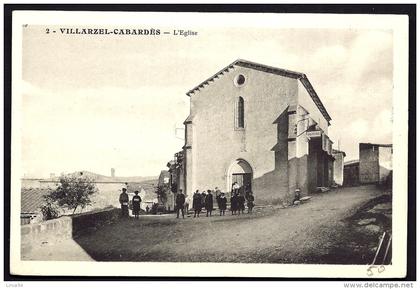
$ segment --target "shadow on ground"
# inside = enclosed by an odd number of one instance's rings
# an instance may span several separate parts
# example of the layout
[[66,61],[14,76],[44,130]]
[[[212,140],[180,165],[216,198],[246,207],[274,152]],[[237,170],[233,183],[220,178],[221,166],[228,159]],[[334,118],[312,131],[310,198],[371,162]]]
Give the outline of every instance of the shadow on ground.
[[[309,254],[305,261],[309,263],[332,264],[372,264],[381,237],[384,232],[392,233],[392,198],[391,194],[385,194],[368,201],[353,214],[349,217],[343,219],[336,228],[336,230],[331,232],[328,228],[321,227],[320,234],[329,234],[331,245],[328,251],[324,254]],[[385,264],[390,264],[392,252],[391,251]]]

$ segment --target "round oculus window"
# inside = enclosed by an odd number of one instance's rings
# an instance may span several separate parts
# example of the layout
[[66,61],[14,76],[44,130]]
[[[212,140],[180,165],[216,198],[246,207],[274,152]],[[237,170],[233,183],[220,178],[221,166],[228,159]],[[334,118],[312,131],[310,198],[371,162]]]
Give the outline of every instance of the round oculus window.
[[236,76],[235,79],[235,84],[239,86],[243,85],[245,82],[245,76],[241,74],[240,74]]

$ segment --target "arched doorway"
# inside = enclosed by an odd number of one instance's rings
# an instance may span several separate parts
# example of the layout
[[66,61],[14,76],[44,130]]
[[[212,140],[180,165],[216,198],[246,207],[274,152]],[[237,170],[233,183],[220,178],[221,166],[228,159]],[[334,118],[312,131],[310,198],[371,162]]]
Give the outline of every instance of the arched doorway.
[[228,170],[227,187],[227,191],[230,192],[232,188],[232,183],[237,182],[244,193],[248,191],[252,190],[252,186],[253,172],[252,168],[248,162],[242,159],[236,159],[230,166]]

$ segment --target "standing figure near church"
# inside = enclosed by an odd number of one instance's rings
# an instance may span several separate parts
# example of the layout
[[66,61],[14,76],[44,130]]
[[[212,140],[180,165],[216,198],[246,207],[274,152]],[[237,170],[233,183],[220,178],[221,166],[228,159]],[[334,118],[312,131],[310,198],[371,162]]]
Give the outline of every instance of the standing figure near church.
[[207,191],[203,191],[201,195],[201,200],[202,208],[205,208],[206,192]]
[[128,218],[129,216],[129,212],[128,208],[129,198],[128,194],[126,192],[127,189],[124,186],[122,189],[122,192],[119,197],[119,201],[121,206],[121,216],[124,218]]
[[217,188],[216,186],[214,191],[217,204],[219,209],[220,209],[220,200],[221,192],[218,188],[218,186]]
[[220,195],[216,195],[216,200],[218,207],[219,211],[221,206],[220,201],[221,195],[219,194]]
[[179,213],[181,210],[182,214],[182,218],[184,218],[185,195],[182,192],[182,190],[179,190],[179,192],[176,197],[176,206],[177,218],[179,218]]
[[193,200],[194,218],[199,216],[199,215],[201,211],[202,205],[201,195],[197,190],[195,194],[193,196]]
[[134,217],[137,219],[139,218],[140,210],[140,204],[142,200],[140,196],[138,195],[139,193],[139,191],[135,191],[135,196],[133,196],[132,201],[132,208]]
[[254,197],[252,191],[249,191],[248,193],[247,200],[248,214],[252,214],[252,210],[254,206]]
[[235,181],[232,185],[232,195],[237,194],[239,193],[240,185],[236,182]]
[[244,194],[238,194],[238,214],[240,215],[241,213],[244,214],[245,206],[245,199]]
[[208,189],[207,194],[205,200],[206,216],[208,217],[210,214],[210,218],[213,210],[213,196],[210,189],[209,191]]
[[227,199],[224,193],[221,193],[221,194],[219,198],[219,204],[220,216],[225,215],[225,211],[227,207]]
[[231,204],[231,211],[232,215],[236,215],[236,213],[238,209],[238,197],[236,193],[232,193],[231,200],[230,198]]

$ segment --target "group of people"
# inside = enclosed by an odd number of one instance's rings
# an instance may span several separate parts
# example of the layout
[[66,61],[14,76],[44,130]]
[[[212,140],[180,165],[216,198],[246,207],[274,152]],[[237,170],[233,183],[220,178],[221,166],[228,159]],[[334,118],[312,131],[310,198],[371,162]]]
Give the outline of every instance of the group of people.
[[[199,216],[204,207],[206,211],[206,217],[211,217],[214,209],[213,194],[215,194],[215,197],[219,211],[220,216],[224,216],[227,209],[227,198],[224,192],[222,192],[216,187],[214,191],[210,190],[204,191],[201,193],[197,189],[193,195],[193,202],[194,218]],[[254,206],[254,197],[251,190],[245,190],[235,182],[232,186],[230,201],[230,209],[232,215],[240,214],[245,212],[245,203],[247,203],[248,213],[251,213]],[[175,199],[177,219],[179,218],[181,213],[184,219],[186,210],[188,212],[189,203],[187,205],[185,196],[181,189]],[[121,211],[122,217],[129,217],[129,196],[127,193],[127,188],[123,187],[121,195],[120,193],[119,201],[121,205]],[[140,205],[142,200],[139,195],[139,191],[135,191],[131,203],[134,217],[138,219],[140,214]]]
[[[127,218],[129,217],[129,197],[127,193],[127,189],[125,186],[123,189],[122,187],[122,192],[119,197],[119,201],[121,205],[121,211],[122,217]],[[139,191],[135,191],[134,194],[135,194],[132,199],[132,211],[135,218],[138,219],[140,214],[140,205],[142,200],[140,196],[139,195]]]
[[[193,195],[193,202],[194,218],[199,217],[203,207],[206,211],[206,217],[211,217],[214,209],[214,193],[219,211],[220,216],[224,216],[227,209],[227,204],[228,202],[225,193],[220,191],[216,186],[214,191],[210,190],[204,191],[201,193],[197,189]],[[244,214],[245,208],[245,203],[247,202],[248,213],[251,213],[254,206],[254,197],[252,191],[248,190],[244,192],[236,181],[232,186],[230,202],[231,206],[230,205],[231,215]],[[176,198],[176,204],[177,218],[179,218],[181,212],[184,219],[185,203],[185,197],[181,189]]]
[[[207,193],[204,191],[200,194],[198,189],[193,195],[193,201],[194,217],[199,217],[202,208],[206,208],[206,216],[208,217],[212,215],[212,211],[214,210],[213,201],[213,195],[211,190],[207,190]],[[220,212],[221,216],[222,214],[222,208],[220,208],[220,203],[221,193],[219,196],[216,192],[216,199],[218,203]]]

